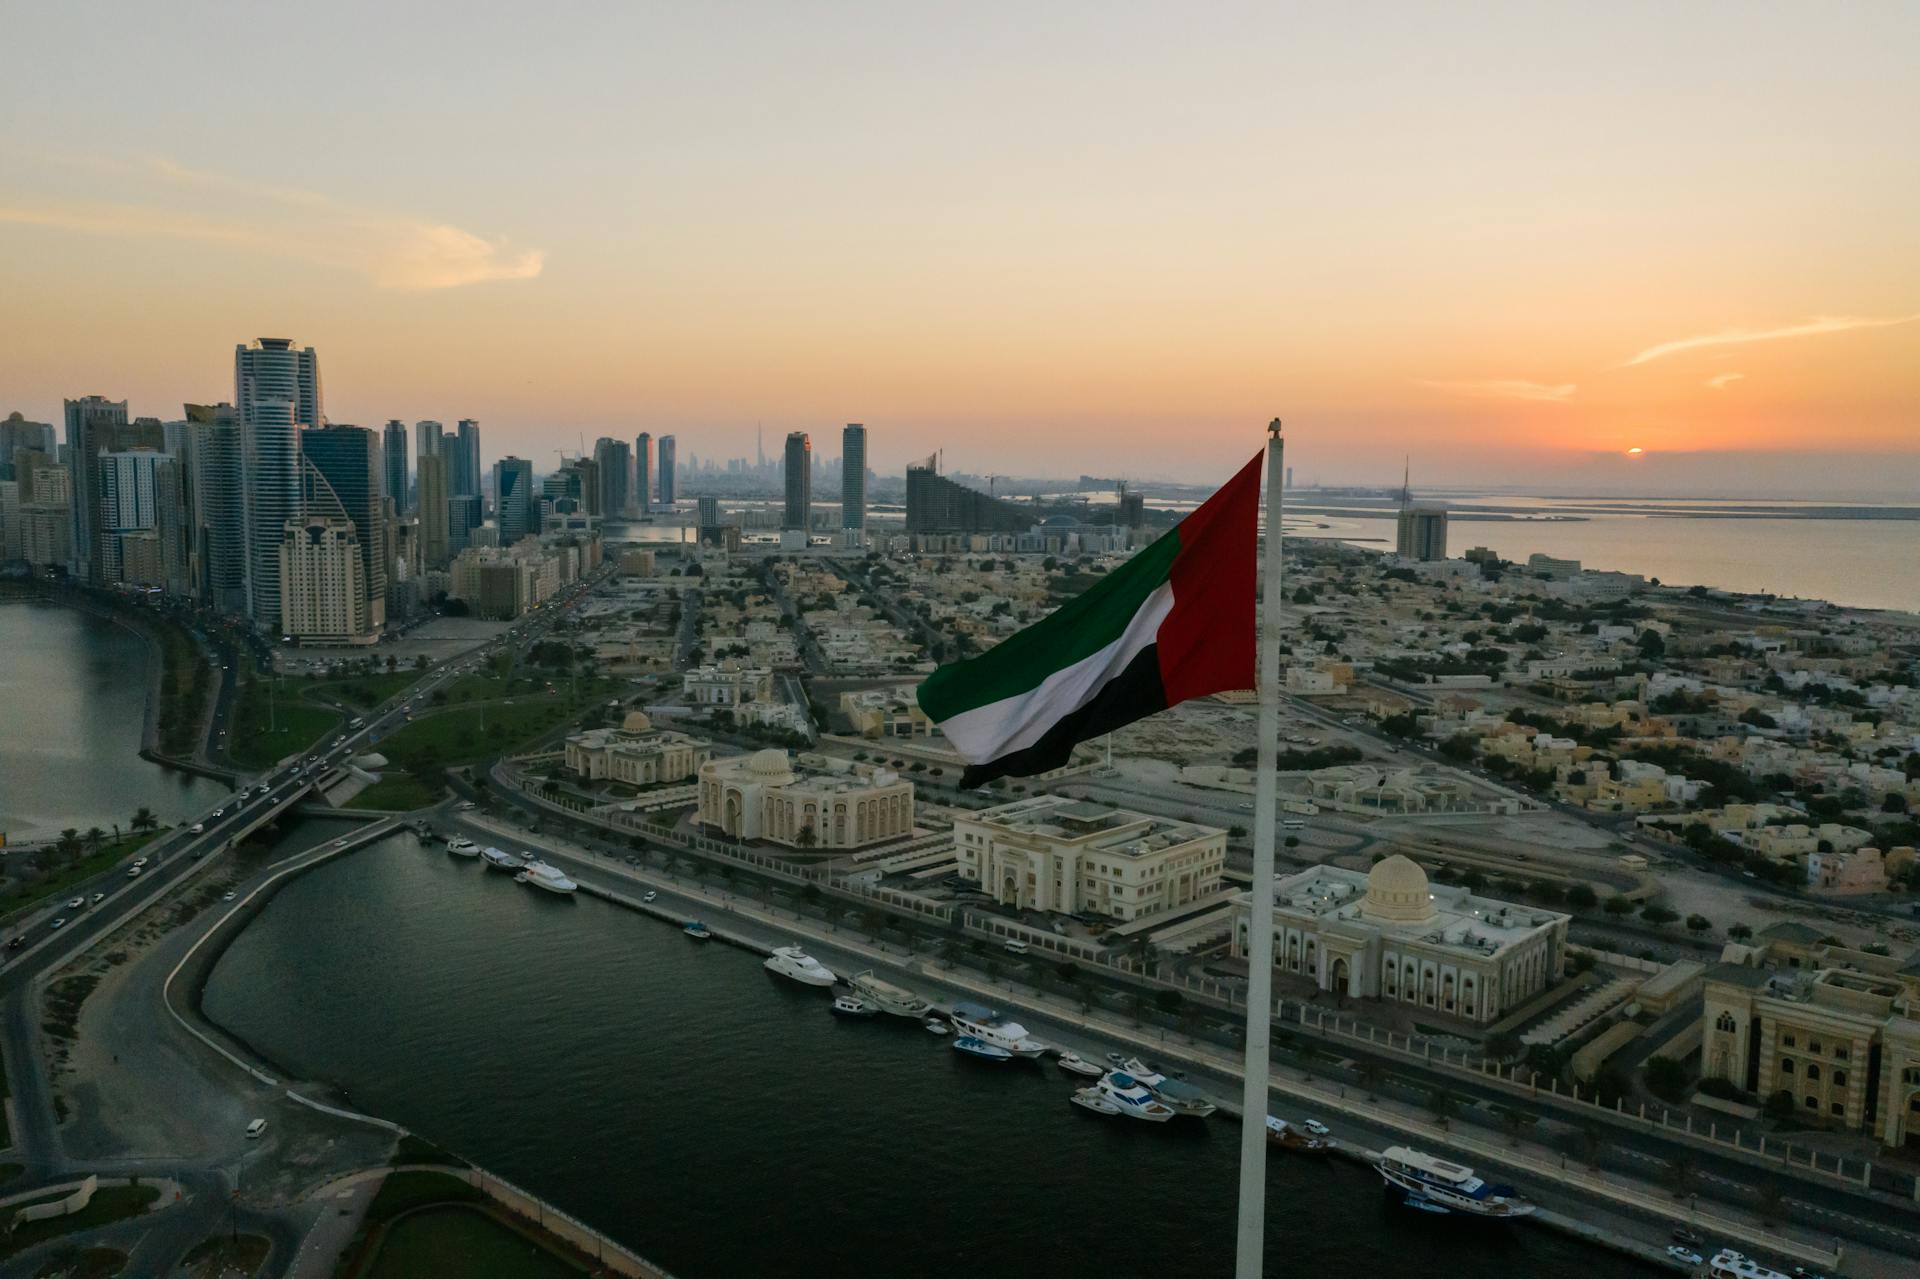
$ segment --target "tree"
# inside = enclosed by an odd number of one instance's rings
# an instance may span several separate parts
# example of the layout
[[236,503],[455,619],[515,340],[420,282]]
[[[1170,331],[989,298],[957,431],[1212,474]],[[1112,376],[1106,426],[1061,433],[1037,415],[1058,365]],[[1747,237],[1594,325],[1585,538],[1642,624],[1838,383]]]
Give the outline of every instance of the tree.
[[1614,894],[1608,898],[1603,908],[1608,915],[1622,916],[1632,912],[1633,904],[1628,898],[1621,894]]
[[1448,1128],[1451,1117],[1456,1113],[1457,1104],[1452,1094],[1444,1088],[1434,1088],[1429,1094],[1427,1100],[1427,1108],[1442,1129]]
[[1685,925],[1689,932],[1697,936],[1701,936],[1713,929],[1713,923],[1705,917],[1698,914],[1691,914],[1686,918]]
[[1641,911],[1642,918],[1648,922],[1657,926],[1661,926],[1673,922],[1679,918],[1677,913],[1666,907],[1649,902]]
[[1795,1114],[1794,1100],[1791,1092],[1785,1089],[1780,1089],[1769,1096],[1763,1108],[1765,1116],[1777,1122],[1794,1119]]
[[1677,1105],[1683,1100],[1691,1080],[1691,1073],[1681,1061],[1673,1057],[1655,1056],[1647,1061],[1645,1069],[1645,1081],[1649,1090],[1664,1100]]
[[1170,989],[1163,989],[1156,992],[1153,998],[1154,1005],[1159,1011],[1176,1017],[1183,1011],[1186,1001],[1182,992]]
[[130,825],[135,832],[141,832],[151,830],[158,826],[158,820],[150,808],[142,805],[131,818]]
[[1566,905],[1577,911],[1592,909],[1597,903],[1597,896],[1592,888],[1584,884],[1576,884],[1567,890],[1565,895]]
[[87,831],[85,837],[86,846],[91,850],[98,850],[105,840],[106,832],[98,826],[92,826]]
[[1727,936],[1731,939],[1737,941],[1745,941],[1753,937],[1753,929],[1745,923],[1738,923],[1727,928]]
[[1377,1062],[1370,1060],[1361,1060],[1356,1067],[1356,1076],[1360,1085],[1366,1092],[1368,1101],[1376,1100],[1375,1091],[1383,1075],[1382,1069]]
[[800,828],[795,837],[795,844],[803,849],[813,849],[817,843],[817,835],[812,824],[808,823]]
[[1486,1056],[1496,1061],[1504,1062],[1510,1060],[1521,1051],[1521,1041],[1512,1031],[1502,1031],[1494,1034],[1488,1038],[1483,1047]]
[[1666,1161],[1663,1173],[1665,1182],[1675,1198],[1684,1198],[1692,1191],[1696,1183],[1696,1170],[1692,1155],[1682,1150]]
[[1755,1205],[1764,1225],[1772,1226],[1778,1221],[1785,1199],[1785,1190],[1778,1181],[1768,1180],[1758,1184],[1755,1189]]

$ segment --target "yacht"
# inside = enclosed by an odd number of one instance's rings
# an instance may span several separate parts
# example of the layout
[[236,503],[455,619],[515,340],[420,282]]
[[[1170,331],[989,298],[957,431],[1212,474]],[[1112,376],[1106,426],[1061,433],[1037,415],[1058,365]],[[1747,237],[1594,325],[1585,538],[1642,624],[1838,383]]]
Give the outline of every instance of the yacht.
[[955,1005],[951,1017],[954,1027],[963,1035],[973,1037],[1004,1050],[1010,1055],[1031,1059],[1038,1058],[1048,1050],[1046,1045],[1030,1036],[1024,1027],[1018,1023],[1002,1019],[996,1011],[977,1004],[963,1002]]
[[1003,1062],[1011,1058],[1012,1054],[1005,1049],[989,1043],[975,1036],[969,1035],[961,1035],[953,1041],[952,1047],[957,1051],[986,1061]]
[[832,1012],[838,1015],[856,1017],[875,1017],[880,1010],[855,996],[842,994],[835,997],[831,1008]]
[[910,990],[879,978],[870,970],[850,978],[849,984],[855,993],[879,1011],[902,1017],[923,1018],[931,1011],[931,1004]]
[[698,920],[688,920],[683,926],[683,932],[688,936],[697,940],[710,940],[713,936],[712,931],[702,922]]
[[1269,1114],[1265,1122],[1269,1144],[1296,1153],[1316,1155],[1324,1155],[1331,1152],[1331,1144],[1328,1139],[1310,1133]]
[[1788,1279],[1787,1274],[1765,1266],[1751,1258],[1731,1249],[1723,1249],[1712,1257],[1708,1264],[1708,1275],[1715,1279]]
[[924,1029],[937,1036],[947,1036],[952,1030],[947,1022],[936,1017],[929,1016],[922,1023]]
[[1440,1211],[1496,1219],[1518,1218],[1532,1214],[1536,1208],[1519,1198],[1511,1186],[1490,1185],[1475,1175],[1471,1168],[1402,1146],[1391,1147],[1382,1153],[1377,1167],[1384,1182],[1410,1205],[1429,1211]]
[[468,858],[478,857],[480,852],[478,845],[464,837],[456,836],[449,839],[447,845],[447,851],[452,855]]
[[576,891],[578,885],[554,867],[537,860],[529,859],[522,871],[515,876],[515,881],[558,894],[570,894]]
[[1136,1057],[1127,1060],[1121,1068],[1138,1082],[1152,1091],[1157,1098],[1181,1115],[1204,1118],[1216,1112],[1216,1105],[1196,1088],[1182,1080],[1170,1078],[1153,1069]]
[[832,987],[837,979],[834,973],[797,947],[788,946],[775,949],[764,964],[767,969],[807,985],[819,987]]
[[521,858],[497,848],[489,846],[481,850],[481,857],[489,869],[516,874],[526,868],[527,862]]
[[1111,1071],[1104,1074],[1095,1087],[1100,1095],[1116,1106],[1119,1112],[1134,1118],[1156,1123],[1165,1122],[1173,1118],[1175,1111],[1155,1098],[1151,1090],[1122,1071]]
[[1098,1077],[1105,1073],[1104,1069],[1070,1051],[1063,1050],[1058,1054],[1057,1063],[1060,1068],[1070,1073],[1086,1077]]
[[1086,1086],[1078,1089],[1073,1093],[1070,1099],[1073,1104],[1098,1114],[1111,1116],[1122,1113],[1120,1106],[1102,1095],[1096,1086]]

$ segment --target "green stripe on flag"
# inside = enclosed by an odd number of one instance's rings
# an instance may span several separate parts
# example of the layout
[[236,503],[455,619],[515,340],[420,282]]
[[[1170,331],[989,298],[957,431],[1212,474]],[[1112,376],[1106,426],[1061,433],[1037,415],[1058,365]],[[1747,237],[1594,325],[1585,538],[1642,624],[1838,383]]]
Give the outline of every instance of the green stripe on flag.
[[1094,586],[1042,619],[973,659],[941,667],[924,681],[918,691],[919,705],[934,722],[943,721],[968,710],[1025,693],[1057,671],[1088,658],[1118,639],[1152,592],[1167,581],[1172,563],[1181,549],[1177,526]]

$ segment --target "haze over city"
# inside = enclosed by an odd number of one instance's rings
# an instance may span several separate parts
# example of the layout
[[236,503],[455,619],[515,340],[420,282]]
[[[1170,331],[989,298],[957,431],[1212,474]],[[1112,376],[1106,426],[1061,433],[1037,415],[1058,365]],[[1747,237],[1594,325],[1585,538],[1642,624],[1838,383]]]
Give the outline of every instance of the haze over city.
[[161,417],[219,395],[234,342],[284,332],[326,351],[330,418],[347,423],[467,415],[486,421],[495,447],[540,459],[603,433],[671,430],[702,457],[751,454],[754,433],[877,423],[873,466],[887,473],[939,446],[955,468],[1070,474],[1091,469],[1214,483],[1275,411],[1293,422],[1301,482],[1388,484],[1408,453],[1424,482],[1617,492],[1884,495],[1920,484],[1920,107],[1910,69],[1920,14],[1910,5],[1615,5],[1600,9],[1095,6],[571,7],[554,22],[458,5],[126,8],[7,4],[0,82],[1,405],[54,421],[62,397],[98,391]]

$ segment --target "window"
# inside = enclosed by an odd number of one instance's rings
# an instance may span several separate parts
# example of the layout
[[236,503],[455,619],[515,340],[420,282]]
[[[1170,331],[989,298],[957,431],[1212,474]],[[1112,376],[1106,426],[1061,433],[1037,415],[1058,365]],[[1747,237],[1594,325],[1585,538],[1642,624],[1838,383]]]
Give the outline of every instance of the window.
[[1731,1012],[1723,1011],[1716,1022],[1716,1029],[1722,1032],[1731,1033],[1735,1031],[1736,1024]]
[[1811,1040],[1808,1046],[1808,1051],[1815,1054],[1822,1052],[1822,1045],[1820,1041],[1816,1040]]
[[1844,1061],[1849,1059],[1849,1047],[1843,1044],[1837,1044],[1832,1052],[1832,1056],[1837,1060]]
[[1835,1088],[1844,1088],[1847,1084],[1847,1075],[1845,1071],[1835,1070],[1832,1075],[1832,1086]]
[[1804,1104],[1806,1109],[1817,1111],[1818,1107],[1818,1103],[1817,1098],[1812,1095],[1807,1095],[1804,1099]]
[[1788,1033],[1783,1036],[1783,1045],[1790,1048],[1796,1046],[1796,1037],[1793,1033]]
[[1780,1066],[1780,1073],[1790,1075],[1794,1073],[1794,1063],[1792,1058],[1782,1058]]
[[1819,1065],[1816,1063],[1809,1063],[1806,1068],[1804,1074],[1806,1079],[1810,1081],[1817,1081],[1821,1074]]

